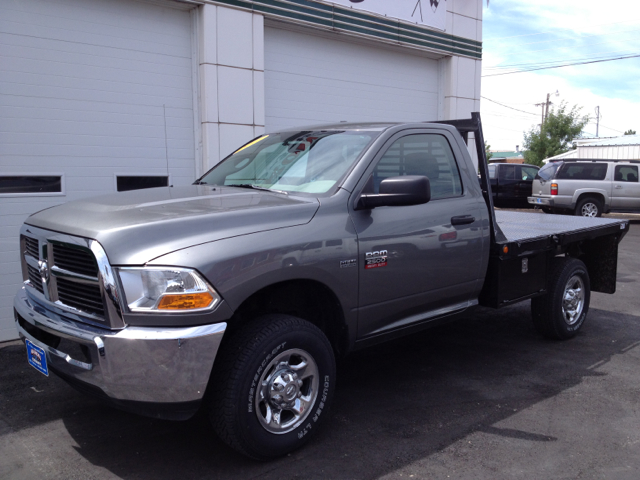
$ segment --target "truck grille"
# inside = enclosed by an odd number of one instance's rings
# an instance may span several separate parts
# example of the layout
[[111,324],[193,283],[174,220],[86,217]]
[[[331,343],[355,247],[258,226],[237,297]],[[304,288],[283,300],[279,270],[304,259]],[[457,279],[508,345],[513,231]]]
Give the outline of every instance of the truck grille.
[[38,240],[33,238],[24,236],[25,244],[25,253],[26,253],[37,259],[39,258],[39,244]]
[[84,249],[68,245],[52,243],[54,264],[58,267],[65,270],[76,273],[96,278],[98,277],[98,267],[94,256],[91,252]]
[[44,293],[43,285],[42,282],[41,277],[37,269],[29,265],[27,265],[28,278],[32,286],[41,293]]
[[79,283],[64,278],[58,277],[56,280],[58,297],[59,301],[65,305],[72,307],[79,310],[103,317],[105,313],[100,289],[99,285],[91,285]]

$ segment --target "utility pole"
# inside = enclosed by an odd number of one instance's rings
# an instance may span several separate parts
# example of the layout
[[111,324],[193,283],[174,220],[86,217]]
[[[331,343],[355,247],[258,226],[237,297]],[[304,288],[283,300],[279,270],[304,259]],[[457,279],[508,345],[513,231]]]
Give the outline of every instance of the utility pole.
[[[549,105],[553,104],[550,100],[550,95],[552,95],[551,93],[547,93],[546,102],[535,104],[535,106],[539,106],[542,107],[541,122],[541,131],[545,122],[548,116],[549,110]],[[559,96],[559,91],[555,91],[555,96]]]
[[600,113],[600,109],[598,105],[595,110],[596,114],[596,137],[599,137],[599,125]]

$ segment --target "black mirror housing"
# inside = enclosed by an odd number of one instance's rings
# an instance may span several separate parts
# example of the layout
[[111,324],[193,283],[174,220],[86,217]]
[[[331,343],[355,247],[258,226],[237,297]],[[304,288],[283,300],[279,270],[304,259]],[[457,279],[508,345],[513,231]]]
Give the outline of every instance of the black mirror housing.
[[361,194],[355,206],[355,210],[370,209],[383,206],[404,206],[424,204],[430,201],[431,196],[429,179],[425,176],[412,175],[403,176],[390,177],[381,181],[378,194]]

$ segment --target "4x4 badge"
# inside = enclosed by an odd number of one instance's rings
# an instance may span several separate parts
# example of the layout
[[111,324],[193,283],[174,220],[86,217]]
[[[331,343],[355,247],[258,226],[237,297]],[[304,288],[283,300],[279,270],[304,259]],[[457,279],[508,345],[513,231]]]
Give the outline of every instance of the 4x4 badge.
[[344,260],[340,261],[340,268],[348,268],[357,266],[357,259],[351,259],[349,260]]
[[388,253],[387,250],[379,250],[381,251],[365,252],[365,269],[370,269],[382,267],[386,266],[387,264]]

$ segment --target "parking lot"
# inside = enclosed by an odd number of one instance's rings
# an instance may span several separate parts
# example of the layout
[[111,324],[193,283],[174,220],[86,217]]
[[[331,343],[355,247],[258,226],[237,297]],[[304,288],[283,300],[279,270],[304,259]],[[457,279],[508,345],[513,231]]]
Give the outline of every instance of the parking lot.
[[102,479],[117,478],[149,480],[203,478],[221,479],[404,478],[531,479],[540,478],[640,478],[640,269],[640,222],[635,219],[630,232],[621,244],[616,295],[593,294],[587,323],[578,337],[567,342],[545,341],[534,331],[527,302],[500,310],[482,309],[467,320],[436,327],[422,333],[355,353],[339,363],[338,389],[330,419],[323,430],[304,449],[274,462],[260,463],[246,459],[223,445],[213,434],[203,414],[185,422],[159,421],[124,413],[81,395],[53,375],[48,379],[27,364],[24,346],[18,342],[0,344],[0,479]]

